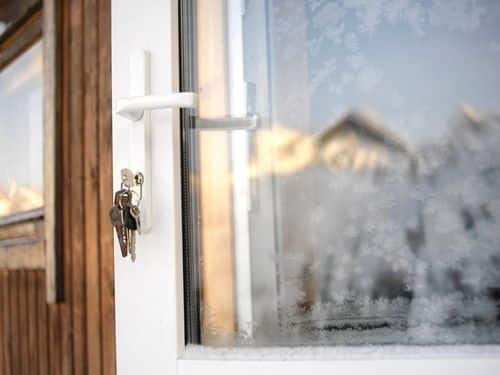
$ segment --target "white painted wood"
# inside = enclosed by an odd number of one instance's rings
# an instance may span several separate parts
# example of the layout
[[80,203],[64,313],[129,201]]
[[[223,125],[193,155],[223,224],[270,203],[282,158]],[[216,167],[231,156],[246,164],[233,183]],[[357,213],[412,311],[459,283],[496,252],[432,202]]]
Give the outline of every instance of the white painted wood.
[[499,374],[500,359],[496,358],[456,359],[457,358],[443,360],[435,359],[362,360],[306,361],[223,361],[192,360],[188,361],[180,360],[178,366],[179,374],[186,375],[212,374],[223,375],[235,374],[240,375],[295,375],[314,374],[328,375],[332,374],[339,375],[365,375],[369,374],[386,375],[417,375],[430,374],[443,375],[448,374],[458,375]]
[[[378,351],[381,359],[375,355],[360,356],[354,359],[344,359],[331,355],[302,359],[299,355],[290,357],[290,351],[273,349],[275,358],[271,360],[259,360],[260,354],[244,356],[252,349],[241,350],[237,360],[231,360],[231,353],[211,360],[210,350],[200,352],[201,359],[181,359],[184,350],[182,264],[179,126],[177,110],[152,112],[151,117],[152,185],[154,200],[152,216],[153,226],[151,232],[137,239],[137,262],[133,265],[129,259],[122,259],[115,241],[115,286],[118,374],[185,374],[232,375],[257,374],[261,375],[300,374],[381,374],[388,375],[411,374],[500,374],[500,358],[497,351],[486,355],[465,353],[460,355],[460,347],[454,347],[452,358],[444,352],[435,356],[419,355],[409,358],[390,351]],[[151,63],[151,93],[159,95],[166,91],[175,92],[178,88],[177,0],[112,0],[112,28],[113,100],[128,95],[129,83],[127,60],[131,49],[140,48],[150,51]],[[113,121],[114,188],[119,188],[120,170],[130,162],[128,153],[129,137],[128,121],[114,114]],[[312,351],[325,352],[321,347]]]
[[[154,197],[152,214],[152,228],[149,233],[137,238],[137,259],[134,264],[128,259],[122,258],[115,241],[115,284],[117,352],[117,371],[119,375],[130,374],[174,374],[176,370],[176,359],[184,342],[182,284],[179,164],[179,130],[177,109],[151,112],[152,196]],[[150,52],[151,95],[159,95],[178,91],[177,38],[177,1],[167,0],[112,0],[112,78],[113,108],[115,108],[117,98],[129,96],[129,63],[130,51],[142,49]],[[119,188],[121,169],[129,165],[129,120],[113,115],[113,151],[114,187]]]
[[[243,334],[247,337],[253,337],[252,288],[250,242],[249,226],[250,192],[247,168],[249,160],[249,139],[247,130],[236,130],[231,133],[231,158],[232,170],[234,237],[235,277],[237,328],[239,333]],[[228,72],[229,84],[228,89],[230,117],[243,117],[248,115],[247,110],[246,84],[244,80],[243,41],[243,21],[244,7],[243,0],[237,1],[228,1],[226,5],[227,39]]]
[[[144,177],[144,183],[142,187],[142,197],[140,205],[141,235],[149,232],[151,228],[152,190],[151,165],[151,118],[150,113],[144,114],[142,109],[140,118],[134,121],[129,121],[129,158],[128,167],[135,173],[141,172]],[[129,61],[129,94],[133,96],[144,96],[150,94],[150,58],[148,50],[139,49],[131,51]],[[118,100],[117,106],[119,114],[120,100]]]

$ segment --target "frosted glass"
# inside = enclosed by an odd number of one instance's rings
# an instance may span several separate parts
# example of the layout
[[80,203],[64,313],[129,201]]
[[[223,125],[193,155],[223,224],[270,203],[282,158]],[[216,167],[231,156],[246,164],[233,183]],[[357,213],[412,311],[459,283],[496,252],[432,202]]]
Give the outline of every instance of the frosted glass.
[[[201,170],[198,180],[200,216],[197,229],[200,234],[202,344],[221,346],[415,344],[500,344],[500,26],[500,2],[481,0],[402,1],[398,0],[341,1],[302,0],[248,1],[241,11],[232,12],[230,5],[214,25],[214,34],[198,36],[198,50],[200,105],[212,108],[211,116],[233,116],[236,102],[243,100],[245,111],[259,116],[258,130],[227,132],[228,143],[205,152],[207,132],[197,131],[192,135],[200,144],[197,167],[212,166],[213,170]],[[219,74],[221,64],[213,63],[213,82],[205,77],[214,55],[203,54],[204,46],[221,45],[226,64],[225,75]],[[213,83],[225,82],[225,88],[216,90],[226,105],[213,106]],[[239,66],[242,70],[245,90],[243,98],[237,84]],[[203,17],[217,18],[198,11],[198,23],[205,28]],[[206,214],[219,201],[219,216]],[[212,188],[221,194],[208,197],[204,192]],[[220,172],[227,167],[224,178],[208,178]],[[230,202],[230,219],[221,216]],[[229,233],[222,241],[219,233]],[[223,187],[226,180],[230,193]]]

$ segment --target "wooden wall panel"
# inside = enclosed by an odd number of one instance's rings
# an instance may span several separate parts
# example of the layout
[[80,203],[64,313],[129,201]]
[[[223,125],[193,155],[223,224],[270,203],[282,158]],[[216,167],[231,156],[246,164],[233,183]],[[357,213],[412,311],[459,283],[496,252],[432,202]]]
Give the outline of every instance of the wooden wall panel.
[[21,360],[20,353],[20,343],[19,322],[19,295],[20,289],[18,286],[18,280],[20,279],[19,271],[15,272],[9,272],[8,276],[7,287],[9,291],[9,320],[7,324],[10,328],[10,337],[8,337],[10,349],[11,367],[12,374],[21,374],[20,364]]
[[91,220],[85,220],[85,268],[84,272],[86,281],[85,285],[86,317],[85,321],[86,333],[87,360],[88,374],[100,374],[101,366],[100,301],[99,274],[99,233],[98,229],[99,221],[99,207],[104,201],[98,199],[99,195],[98,176],[99,171],[98,134],[98,83],[97,79],[98,69],[97,55],[98,51],[98,30],[97,5],[96,0],[86,0],[84,4],[83,15],[85,33],[83,40],[83,66],[84,90],[83,113],[84,130],[83,139],[84,147],[83,151],[85,156],[83,166],[85,178],[84,191],[84,210],[85,214],[93,212],[98,216]]
[[[61,46],[61,50],[59,55],[61,70],[60,74],[59,89],[61,94],[60,110],[60,120],[62,124],[71,124],[72,120],[70,113],[72,73],[70,54],[70,19],[69,14],[71,5],[67,0],[60,3],[61,24],[60,29],[64,31],[60,33],[59,42]],[[72,296],[72,269],[73,251],[68,251],[64,253],[62,262],[63,273],[62,277],[63,281],[63,301],[66,301],[61,319],[61,325],[62,345],[71,355],[62,356],[62,374],[73,374],[73,330],[72,323],[73,321],[71,312],[73,299]],[[61,142],[59,152],[67,157],[62,158],[60,166],[61,170],[62,185],[60,189],[62,193],[61,216],[62,214],[62,245],[63,249],[72,248],[72,239],[75,234],[72,228],[71,207],[71,199],[73,195],[71,191],[72,172],[71,165],[72,159],[71,148],[72,150],[71,142]],[[70,139],[72,128],[71,126],[62,126],[60,130],[61,141]],[[47,372],[49,370],[47,361]]]
[[28,342],[28,329],[27,298],[27,286],[26,277],[28,271],[24,270],[20,270],[18,274],[17,288],[19,293],[18,298],[18,333],[20,352],[20,368],[22,374],[29,374],[29,365]]
[[8,375],[12,374],[11,368],[12,356],[11,344],[12,340],[12,336],[10,320],[10,296],[8,278],[8,271],[0,271],[0,341],[1,345],[0,349],[1,355],[1,360],[0,371],[4,374]]
[[[71,268],[71,283],[72,303],[71,307],[72,323],[72,340],[73,362],[80,365],[74,367],[74,375],[86,374],[87,362],[85,342],[85,281],[85,264],[86,260],[84,249],[86,235],[84,225],[84,204],[83,187],[85,182],[84,178],[83,161],[85,157],[83,147],[84,136],[83,107],[84,94],[83,89],[83,36],[83,0],[73,0],[69,2],[68,13],[65,17],[69,18],[69,46],[63,46],[69,48],[67,63],[70,71],[69,84],[69,115],[70,121],[68,125],[69,134],[67,140],[69,144],[68,155],[70,159],[70,190],[69,199],[71,228],[68,233],[71,237],[72,259]],[[79,199],[71,199],[73,197],[79,197]]]
[[[98,153],[99,163],[98,186],[98,201],[107,203],[113,195],[112,182],[113,175],[112,164],[112,138],[111,125],[112,111],[111,88],[111,49],[109,44],[101,41],[111,41],[111,1],[98,1],[97,18],[97,26],[99,41],[97,60],[98,74],[98,89],[97,93],[98,101],[98,136],[99,144]],[[101,349],[101,374],[115,374],[116,353],[115,348],[114,269],[113,234],[110,229],[107,206],[98,211],[99,237],[100,295]]]
[[48,348],[47,344],[48,342],[47,307],[45,295],[41,291],[41,286],[45,284],[45,276],[43,272],[35,272],[35,284],[37,305],[36,309],[37,323],[37,354],[39,373],[41,375],[48,375]]
[[69,374],[91,374],[114,375],[115,369],[113,235],[112,228],[107,219],[109,205],[112,199],[111,68],[110,0],[56,0],[60,19],[58,38],[59,76],[57,82],[60,94],[58,120],[60,164],[59,181],[62,242],[60,262],[62,266],[62,301],[57,304],[46,304],[45,271],[41,269],[0,270],[0,375],[35,374],[48,375]]

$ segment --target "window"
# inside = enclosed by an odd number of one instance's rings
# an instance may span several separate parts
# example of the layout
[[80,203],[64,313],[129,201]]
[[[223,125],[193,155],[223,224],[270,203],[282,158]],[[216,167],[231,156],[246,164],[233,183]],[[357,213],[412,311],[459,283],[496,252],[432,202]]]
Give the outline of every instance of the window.
[[0,4],[0,37],[4,38],[11,34],[15,33],[26,21],[39,7],[39,0],[17,0],[15,1],[2,1]]
[[55,302],[57,298],[56,267],[56,247],[58,241],[56,234],[56,215],[59,205],[55,202],[56,180],[56,150],[59,142],[56,131],[57,112],[56,49],[57,12],[54,1],[25,0],[21,1],[0,1],[0,169],[2,173],[0,177],[0,269],[46,269],[47,302]]
[[183,58],[184,89],[195,90],[200,95],[196,118],[184,115],[185,251],[186,319],[188,342],[217,346],[264,346],[402,344],[500,344],[500,100],[500,4],[493,1],[376,2],[336,2],[309,0],[236,2],[192,0],[182,29],[192,31],[193,59]]
[[3,172],[0,178],[0,216],[7,216],[35,209],[40,209],[43,205],[43,135],[42,106],[42,73],[43,67],[41,42],[38,41],[18,58],[0,72],[0,127],[1,131],[0,146],[2,157],[0,161],[0,168]]

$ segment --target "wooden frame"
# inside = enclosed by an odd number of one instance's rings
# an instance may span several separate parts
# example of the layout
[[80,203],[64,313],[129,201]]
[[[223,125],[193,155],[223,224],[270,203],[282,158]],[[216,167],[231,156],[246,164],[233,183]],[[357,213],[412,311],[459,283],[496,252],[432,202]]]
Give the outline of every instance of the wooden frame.
[[[55,201],[40,212],[39,235],[45,243],[47,256],[37,270],[15,269],[0,270],[0,374],[115,374],[115,302],[113,240],[113,229],[108,219],[108,210],[113,198],[112,181],[111,77],[111,2],[91,0],[75,1],[45,0],[43,9],[45,64],[45,96],[45,129],[51,141],[46,143],[45,165],[49,164],[45,179],[54,183],[46,188],[46,202]],[[46,281],[46,275],[56,282],[51,298],[59,303],[47,304],[47,288],[55,285]],[[16,225],[21,235],[31,230],[34,224],[28,221],[22,224],[17,221]],[[14,267],[9,253],[9,264],[0,268]]]
[[48,303],[58,302],[62,293],[62,288],[59,279],[61,261],[60,252],[61,239],[60,224],[60,205],[55,198],[58,194],[58,172],[60,168],[57,164],[59,149],[59,139],[57,126],[60,113],[58,78],[59,65],[57,33],[59,26],[59,17],[56,5],[57,0],[45,0],[36,3],[0,37],[0,71],[12,62],[32,45],[43,37],[43,146],[44,208],[12,215],[0,219],[0,269],[46,269],[46,297]]
[[56,157],[60,153],[59,136],[57,125],[60,114],[60,106],[58,80],[58,76],[60,60],[58,56],[57,39],[59,24],[59,17],[56,4],[57,0],[44,0],[43,34],[44,50],[44,76],[43,99],[44,139],[44,202],[45,214],[46,284],[47,302],[52,303],[57,302],[62,297],[62,289],[60,279],[60,272],[62,261],[60,254],[61,242],[62,242],[60,204],[56,201],[56,196],[60,196],[60,187],[57,181],[61,181],[58,177],[61,167],[57,165],[56,160],[61,159]]
[[21,54],[42,36],[43,21],[42,18],[42,1],[39,1],[28,9],[26,13],[7,29],[0,37],[0,71]]

